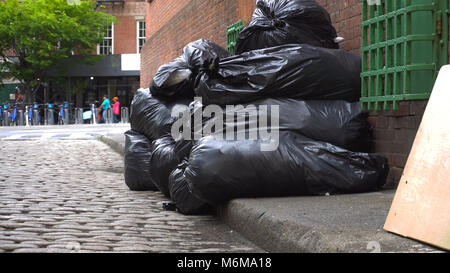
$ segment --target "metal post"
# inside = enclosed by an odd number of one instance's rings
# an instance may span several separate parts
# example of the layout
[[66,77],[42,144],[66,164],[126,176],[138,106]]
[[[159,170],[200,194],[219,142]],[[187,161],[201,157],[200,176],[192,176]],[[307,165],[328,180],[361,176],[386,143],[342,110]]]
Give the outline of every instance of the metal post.
[[129,112],[127,107],[121,107],[121,123],[128,123],[129,121]]
[[33,116],[32,120],[33,119],[32,121],[33,125],[40,125],[39,122],[40,124],[39,117],[39,110],[33,110]]
[[5,111],[6,113],[5,119],[6,121],[5,126],[11,126],[11,120],[12,116],[11,118],[12,114],[7,110]]
[[60,105],[59,110],[58,108],[57,121],[57,125],[64,125],[64,110],[63,105]]
[[79,121],[80,123],[79,118],[79,110],[80,109],[76,108],[74,110],[74,123],[76,124],[80,124]]
[[83,120],[83,109],[81,108],[77,108],[77,112],[76,116],[78,120],[78,124],[82,124],[84,123]]
[[19,126],[23,126],[24,124],[24,115],[23,110],[18,110],[18,117],[16,117],[16,125]]
[[80,124],[84,124],[83,113],[83,108],[78,108],[79,112],[79,120]]
[[112,110],[111,108],[107,108],[106,111],[106,119],[105,123],[109,124],[113,123],[113,115]]
[[79,109],[80,110],[79,108],[75,108],[74,111],[74,120],[75,124],[81,124],[80,120],[79,111],[80,113]]
[[29,117],[28,119],[29,115],[29,106],[25,106],[25,126],[30,126],[29,121]]
[[54,125],[54,113],[52,108],[48,108],[50,109],[47,109],[47,116],[46,114],[47,124],[45,125]]
[[8,112],[7,110],[3,110],[3,116],[2,114],[3,118],[3,121],[2,119],[3,126],[8,126],[8,122],[9,120],[8,116]]
[[98,113],[97,115],[98,110],[95,106],[95,104],[91,104],[91,111],[92,113],[91,124],[97,124],[97,119]]
[[63,116],[64,125],[68,125],[69,123],[69,114],[68,110],[69,112],[68,108],[65,107],[64,110],[64,118]]

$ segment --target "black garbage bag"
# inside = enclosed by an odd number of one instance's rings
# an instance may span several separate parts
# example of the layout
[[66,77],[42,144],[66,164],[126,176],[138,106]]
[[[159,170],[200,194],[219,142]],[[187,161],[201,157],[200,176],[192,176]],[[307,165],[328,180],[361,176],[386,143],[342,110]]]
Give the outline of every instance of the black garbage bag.
[[275,98],[285,97],[306,100],[345,100],[351,102],[359,101],[361,94],[361,82],[360,78],[361,66],[361,57],[352,53],[337,49],[325,49],[304,44],[300,45],[287,45],[248,52],[221,60],[215,72],[199,72],[195,84],[195,94],[201,96],[205,105],[212,104],[217,104],[221,105],[247,103],[262,98],[270,97]]
[[190,139],[191,140],[185,140],[187,139],[180,138],[180,139],[175,141],[174,149],[174,153],[176,158],[178,161],[179,162],[183,162],[181,161],[185,158],[188,158],[192,147],[194,143],[194,141]]
[[209,204],[196,198],[190,191],[189,187],[184,175],[184,170],[188,164],[186,160],[181,163],[178,166],[169,176],[169,187],[171,199],[176,203],[176,207],[180,213],[187,215],[197,215],[210,214],[214,211],[213,207]]
[[385,184],[388,171],[388,166],[386,158],[373,154],[351,152],[328,143],[312,140],[292,132],[280,132],[278,148],[273,151],[261,152],[262,141],[245,140],[241,141],[226,141],[216,140],[211,136],[203,138],[195,144],[191,151],[188,165],[184,173],[188,182],[191,192],[199,199],[214,205],[222,203],[234,198],[314,195],[352,193],[366,192],[380,189]]
[[239,54],[253,50],[288,44],[307,44],[321,47],[338,49],[340,47],[335,41],[337,34],[335,29],[332,25],[329,13],[314,0],[258,0],[257,7],[249,24],[239,35],[236,44],[236,53]]
[[179,115],[178,113],[188,106],[191,100],[186,99],[179,99],[173,100],[161,99],[153,97],[149,89],[138,89],[135,94],[131,104],[130,117],[130,124],[132,129],[146,136],[152,141],[157,139],[171,132],[171,125],[178,119]]
[[125,134],[124,168],[124,176],[126,185],[133,191],[157,191],[158,189],[153,182],[151,178],[150,170],[151,148],[151,143],[144,135],[132,130],[128,130]]
[[182,114],[176,125],[175,123],[172,133],[172,137],[175,138],[174,153],[179,162],[181,162],[186,158],[188,158],[194,141],[196,139],[200,139],[203,135],[203,128],[206,122],[211,119],[211,117],[203,116],[203,112],[204,108],[202,103],[198,99],[200,98],[195,98],[189,105]]
[[[342,100],[332,101],[320,101],[314,100],[308,101],[280,98],[260,99],[250,104],[240,105],[230,105],[220,108],[215,112],[212,108],[203,106],[199,100],[197,104],[191,102],[190,113],[191,125],[186,129],[191,130],[189,137],[181,136],[177,141],[175,147],[175,153],[180,160],[189,155],[193,143],[187,140],[200,139],[194,137],[196,131],[200,137],[210,135],[219,136],[223,139],[232,140],[238,140],[238,136],[247,139],[260,139],[261,134],[265,134],[271,131],[292,131],[314,140],[323,141],[356,152],[367,152],[371,150],[372,134],[372,128],[368,121],[368,114],[362,111],[359,102],[350,103]],[[194,124],[202,124],[196,128]],[[195,108],[191,105],[201,105]]]
[[183,97],[190,98],[194,97],[192,82],[192,80],[199,71],[212,69],[216,68],[220,59],[230,56],[230,54],[227,50],[212,42],[204,39],[200,39],[185,46],[182,55],[171,62],[161,66],[153,77],[150,87],[154,96],[161,97],[171,97],[175,96],[179,98]]
[[306,101],[291,99],[264,99],[253,103],[259,108],[262,106],[267,106],[269,115],[267,119],[272,119],[272,114],[271,108],[275,106],[279,107],[278,113],[279,119],[279,131],[290,131],[298,133],[310,139],[326,142],[354,152],[366,152],[370,151],[372,138],[372,128],[368,120],[368,114],[362,111],[360,102],[351,103],[342,100],[330,101],[322,101],[314,100]]
[[171,173],[177,166],[180,163],[176,157],[174,152],[175,142],[173,138],[169,135],[156,139],[152,144],[152,151],[150,171],[151,171],[152,179],[154,183],[158,188],[165,196],[170,197],[170,193],[168,185],[169,176]]

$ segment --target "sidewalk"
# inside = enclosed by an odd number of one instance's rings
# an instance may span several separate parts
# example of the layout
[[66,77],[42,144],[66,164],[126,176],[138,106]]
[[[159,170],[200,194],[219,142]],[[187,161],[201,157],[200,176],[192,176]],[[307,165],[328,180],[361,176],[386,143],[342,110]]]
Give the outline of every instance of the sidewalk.
[[[269,252],[311,252],[315,253],[354,252],[445,252],[431,246],[384,231],[383,226],[389,211],[396,190],[385,190],[380,192],[347,195],[304,197],[241,199],[232,200],[222,207],[217,208],[217,216],[225,223],[261,248]],[[125,139],[124,135],[112,135],[101,136],[100,140],[112,147],[115,151],[123,155]]]

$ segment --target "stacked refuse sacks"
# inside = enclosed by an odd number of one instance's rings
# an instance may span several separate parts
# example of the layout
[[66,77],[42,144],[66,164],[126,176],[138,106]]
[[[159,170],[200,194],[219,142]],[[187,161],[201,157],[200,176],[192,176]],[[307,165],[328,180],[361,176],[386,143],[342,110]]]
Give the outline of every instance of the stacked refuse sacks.
[[[380,189],[385,183],[388,171],[387,159],[379,155],[369,153],[371,144],[371,128],[367,120],[367,114],[360,110],[360,87],[361,57],[337,48],[331,41],[337,36],[325,10],[312,0],[259,0],[251,25],[240,34],[238,42],[246,45],[241,47],[240,54],[232,56],[224,49],[210,41],[202,39],[186,45],[181,56],[159,68],[152,80],[149,88],[137,90],[131,105],[130,121],[132,130],[126,133],[125,179],[131,190],[158,190],[175,202],[179,212],[186,214],[199,214],[210,213],[214,207],[235,198],[316,195],[366,192]],[[291,36],[282,35],[282,31],[290,31]],[[272,27],[257,27],[259,23]]]
[[236,42],[236,53],[239,54],[253,50],[260,49],[287,44],[307,44],[321,47],[338,49],[339,47],[336,40],[337,36],[335,28],[332,25],[329,13],[314,0],[263,0],[257,2],[257,6],[250,23],[240,34]]

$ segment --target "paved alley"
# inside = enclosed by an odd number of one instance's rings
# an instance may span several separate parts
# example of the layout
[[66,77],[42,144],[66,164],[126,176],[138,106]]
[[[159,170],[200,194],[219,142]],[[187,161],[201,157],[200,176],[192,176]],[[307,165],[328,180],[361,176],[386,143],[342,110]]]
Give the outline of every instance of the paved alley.
[[162,194],[153,192],[135,192],[129,191],[123,180],[123,159],[104,144],[96,140],[68,140],[46,139],[48,140],[0,141],[0,252],[187,252],[263,252],[231,230],[212,216],[185,216],[175,212],[162,210],[161,202],[168,201]]

